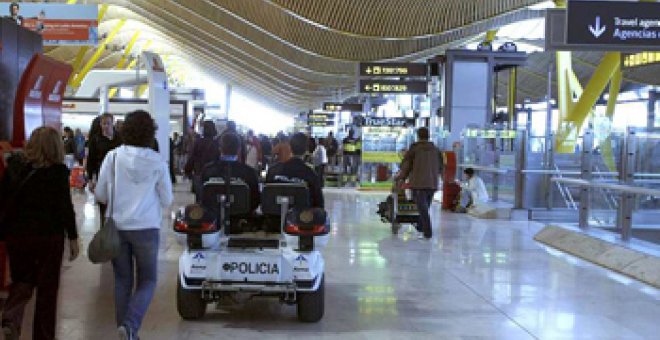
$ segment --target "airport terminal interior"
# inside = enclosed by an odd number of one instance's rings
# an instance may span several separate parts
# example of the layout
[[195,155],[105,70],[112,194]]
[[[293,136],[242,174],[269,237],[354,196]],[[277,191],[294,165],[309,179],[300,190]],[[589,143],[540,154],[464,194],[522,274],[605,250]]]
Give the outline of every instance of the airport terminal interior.
[[0,323],[3,339],[400,339],[658,339],[660,301],[660,2],[620,0],[228,0],[132,1],[116,0],[0,1],[0,265]]

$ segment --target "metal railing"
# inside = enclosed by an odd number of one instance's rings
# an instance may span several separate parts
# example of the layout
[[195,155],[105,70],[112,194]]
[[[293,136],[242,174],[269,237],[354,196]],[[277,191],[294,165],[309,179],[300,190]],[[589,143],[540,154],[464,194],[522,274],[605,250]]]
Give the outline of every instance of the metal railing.
[[[618,208],[617,213],[617,228],[621,230],[621,236],[623,240],[630,240],[632,233],[632,216],[634,208],[634,203],[633,199],[637,196],[642,195],[656,197],[660,197],[660,190],[649,188],[620,184],[597,182],[574,178],[555,178],[551,181],[562,183],[566,185],[577,186],[585,190],[600,189],[604,189],[621,194],[621,203]],[[582,223],[588,220],[590,212],[588,207],[580,210],[580,228],[584,229],[588,228],[588,223]]]

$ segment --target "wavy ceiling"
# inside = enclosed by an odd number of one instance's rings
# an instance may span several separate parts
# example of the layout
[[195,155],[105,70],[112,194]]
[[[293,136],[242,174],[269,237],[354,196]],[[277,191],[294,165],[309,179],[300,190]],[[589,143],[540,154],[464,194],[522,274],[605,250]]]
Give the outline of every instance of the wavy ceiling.
[[[158,51],[190,60],[209,75],[220,77],[285,110],[303,110],[317,107],[319,103],[339,95],[345,97],[355,92],[355,74],[358,61],[393,60],[409,61],[429,58],[448,48],[454,47],[490,29],[519,20],[539,17],[542,13],[525,8],[542,0],[241,0],[189,0],[185,1],[151,0],[112,0],[107,1],[87,1],[114,5],[103,20],[102,31],[108,32],[119,18],[139,22],[147,27]],[[119,59],[123,48],[136,30],[135,26],[127,25],[101,59],[96,68],[114,68]],[[76,58],[77,48],[60,47],[48,50],[49,55],[71,62]],[[94,52],[89,51],[86,60]]]

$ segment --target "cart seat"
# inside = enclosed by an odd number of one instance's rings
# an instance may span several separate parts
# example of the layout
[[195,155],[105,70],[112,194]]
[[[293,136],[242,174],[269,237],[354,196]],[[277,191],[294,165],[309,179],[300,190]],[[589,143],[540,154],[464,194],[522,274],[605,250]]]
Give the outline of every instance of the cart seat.
[[[225,185],[225,181],[220,178],[212,178],[203,184],[202,205],[213,212],[216,217],[218,225],[226,228],[225,233],[230,234],[241,233],[244,226],[250,224],[250,191],[248,185],[240,180],[232,179],[229,186]],[[222,204],[228,200],[229,206],[228,208]],[[228,218],[230,222],[230,226],[226,224]]]
[[261,209],[264,216],[264,225],[267,232],[281,232],[287,214],[291,209],[302,210],[310,207],[310,196],[308,187],[304,184],[292,183],[269,183],[264,185],[262,193],[262,205]]

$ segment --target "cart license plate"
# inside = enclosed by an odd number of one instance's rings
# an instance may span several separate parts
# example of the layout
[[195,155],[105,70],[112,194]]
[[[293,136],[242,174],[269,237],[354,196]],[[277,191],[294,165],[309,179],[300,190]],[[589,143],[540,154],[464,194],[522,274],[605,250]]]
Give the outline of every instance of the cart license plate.
[[279,280],[281,269],[281,261],[280,257],[266,257],[242,256],[241,257],[229,258],[220,261],[220,269],[222,280],[237,281],[270,282]]

